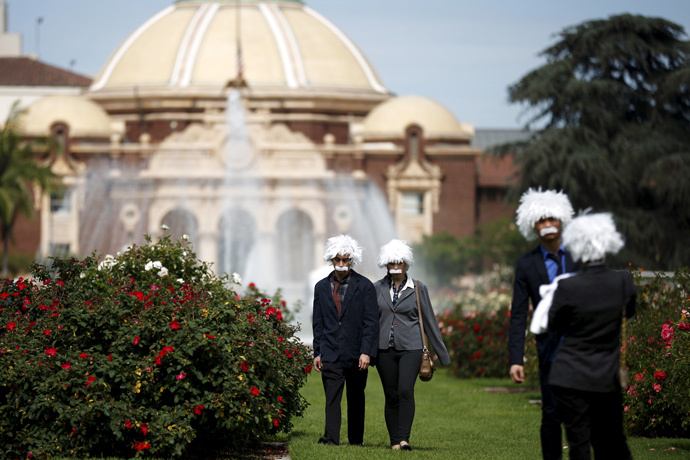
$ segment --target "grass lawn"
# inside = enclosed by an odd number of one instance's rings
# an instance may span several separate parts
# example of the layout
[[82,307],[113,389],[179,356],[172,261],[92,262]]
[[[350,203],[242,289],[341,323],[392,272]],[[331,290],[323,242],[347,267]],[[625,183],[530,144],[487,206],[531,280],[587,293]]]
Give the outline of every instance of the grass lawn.
[[[294,419],[294,430],[289,435],[281,434],[276,441],[289,443],[289,455],[292,460],[363,460],[396,459],[501,460],[541,460],[539,439],[540,409],[529,401],[540,397],[538,392],[509,393],[491,392],[486,388],[522,389],[507,379],[489,379],[457,380],[445,370],[438,370],[431,382],[416,382],[416,415],[410,442],[414,449],[410,452],[394,451],[390,449],[383,413],[383,394],[377,371],[372,368],[369,373],[364,447],[347,446],[345,397],[343,405],[343,429],[341,433],[342,446],[325,446],[316,444],[323,432],[324,424],[324,397],[320,374],[313,371],[301,392],[310,404],[303,418]],[[690,459],[690,439],[668,439],[628,438],[634,460]],[[271,452],[262,452],[261,459],[271,458]],[[563,458],[568,460],[567,449]]]
[[[506,379],[457,380],[443,370],[438,371],[431,382],[417,382],[416,393],[417,409],[410,442],[414,449],[410,452],[390,451],[383,413],[383,393],[377,371],[373,368],[369,373],[364,448],[347,445],[346,422],[346,407],[343,403],[343,429],[341,433],[341,447],[317,445],[318,438],[323,434],[324,420],[324,398],[320,374],[313,372],[302,392],[311,404],[304,417],[294,421],[295,428],[289,437],[289,454],[292,460],[359,459],[373,460],[405,457],[411,459],[487,460],[506,459],[541,460],[539,438],[540,409],[528,400],[540,398],[538,392],[516,393],[498,393],[486,391],[486,387],[520,388]],[[690,458],[690,439],[663,439],[629,438],[628,442],[636,460]],[[568,458],[566,449],[564,459]]]

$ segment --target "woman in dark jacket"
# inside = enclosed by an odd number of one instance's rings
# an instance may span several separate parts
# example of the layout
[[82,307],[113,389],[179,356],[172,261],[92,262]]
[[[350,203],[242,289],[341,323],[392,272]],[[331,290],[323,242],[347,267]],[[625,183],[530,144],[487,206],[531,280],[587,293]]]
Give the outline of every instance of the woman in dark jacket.
[[[374,284],[379,308],[379,346],[377,368],[382,384],[385,396],[385,419],[392,449],[397,450],[412,450],[409,441],[415,410],[414,389],[422,358],[423,345],[415,289],[415,281],[406,273],[413,262],[412,249],[403,241],[394,239],[380,249],[378,266],[387,269],[386,276]],[[442,365],[450,365],[450,359],[441,336],[426,286],[420,282],[416,282],[421,305],[422,317],[425,332]]]
[[[577,274],[558,281],[548,313],[548,328],[562,338],[554,357],[550,373],[549,381],[557,400],[557,407],[565,426],[571,460],[590,459],[592,447],[596,459],[628,460],[632,459],[623,430],[623,415],[619,365],[622,318],[634,315],[636,296],[636,289],[630,272],[609,270],[604,264],[605,254],[616,254],[623,247],[623,237],[617,232],[610,213],[577,216],[563,231],[563,244],[573,257],[582,263],[582,267]],[[540,303],[538,309],[549,308]]]

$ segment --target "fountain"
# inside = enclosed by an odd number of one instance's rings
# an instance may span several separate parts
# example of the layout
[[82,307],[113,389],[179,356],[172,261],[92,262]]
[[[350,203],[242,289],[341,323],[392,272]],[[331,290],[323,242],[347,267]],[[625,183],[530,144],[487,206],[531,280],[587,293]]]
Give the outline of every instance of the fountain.
[[[272,131],[259,129],[247,121],[240,90],[235,88],[229,91],[224,119],[203,128],[193,126],[155,146],[149,157],[109,155],[90,163],[84,174],[78,177],[72,196],[78,211],[78,252],[85,255],[93,251],[113,254],[132,244],[143,244],[143,235],[162,236],[161,225],[168,226],[166,233],[177,239],[186,234],[200,259],[213,262],[217,274],[239,274],[245,285],[252,282],[269,294],[280,288],[289,308],[303,307],[295,316],[303,326],[300,336],[307,344],[311,342],[312,285],[331,271],[322,258],[323,246],[327,238],[338,233],[350,233],[365,248],[363,265],[355,269],[374,281],[384,274],[376,265],[378,249],[396,235],[390,211],[382,193],[372,181],[327,170],[317,146],[304,138],[290,133],[304,151],[290,147],[287,159],[262,147],[262,137],[270,136]],[[290,168],[293,156],[297,164]]]

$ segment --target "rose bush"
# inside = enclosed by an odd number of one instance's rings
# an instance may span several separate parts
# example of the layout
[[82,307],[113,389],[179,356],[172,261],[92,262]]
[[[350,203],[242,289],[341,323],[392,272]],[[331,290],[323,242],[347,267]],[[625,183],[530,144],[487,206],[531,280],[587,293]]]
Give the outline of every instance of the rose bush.
[[440,329],[451,359],[451,367],[454,374],[459,378],[482,377],[498,378],[507,376],[508,363],[507,342],[508,338],[509,310],[505,307],[497,311],[472,311],[464,313],[459,309],[454,312],[448,311],[438,317]]
[[629,371],[629,382],[624,394],[624,414],[625,426],[632,435],[654,437],[690,437],[690,346],[690,275],[686,268],[675,272],[672,278],[659,273],[652,278],[643,278],[641,270],[633,271],[638,289],[636,316],[627,322],[626,340],[622,348]]
[[496,265],[491,272],[472,278],[471,288],[458,290],[452,297],[454,305],[441,315],[437,315],[442,334],[451,359],[451,367],[454,374],[460,378],[481,377],[498,378],[507,376],[508,362],[507,344],[511,293],[507,280],[511,277],[507,273],[512,273],[510,268]]
[[280,298],[267,299],[254,287],[243,300],[227,277],[215,277],[208,265],[199,261],[186,242],[173,242],[165,236],[161,241],[131,248],[117,257],[74,259],[54,259],[51,266],[33,265],[31,280],[6,280],[0,288],[0,446],[6,458],[72,456],[171,457],[194,456],[203,447],[206,453],[216,448],[237,449],[291,428],[291,419],[302,414],[307,404],[298,392],[311,369],[311,351],[294,337],[297,328],[283,321]]

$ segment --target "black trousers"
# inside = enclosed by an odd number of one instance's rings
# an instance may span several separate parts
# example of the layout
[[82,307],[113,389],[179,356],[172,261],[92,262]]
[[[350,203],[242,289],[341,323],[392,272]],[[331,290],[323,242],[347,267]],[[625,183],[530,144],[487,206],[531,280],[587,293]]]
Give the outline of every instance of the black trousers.
[[633,460],[623,430],[622,394],[618,391],[605,393],[591,392],[552,386],[553,391],[557,399],[559,413],[565,425],[569,448],[569,459],[574,460],[591,460],[590,445],[594,452],[595,460]]
[[369,370],[360,371],[358,367],[346,368],[336,362],[323,362],[321,375],[325,394],[325,429],[324,438],[339,445],[340,439],[341,417],[341,404],[343,389],[346,388],[347,406],[348,438],[349,444],[362,444],[363,440],[365,416],[365,389]]
[[393,348],[379,349],[378,354],[377,368],[385,395],[385,403],[384,414],[391,445],[395,445],[403,441],[409,442],[410,435],[415,413],[414,388],[421,364],[422,350],[397,350]]
[[559,413],[557,409],[557,400],[553,392],[552,387],[548,382],[551,364],[552,363],[540,357],[539,371],[540,375],[540,384],[542,399],[542,416],[540,428],[540,436],[543,460],[561,460],[563,450],[561,421]]

